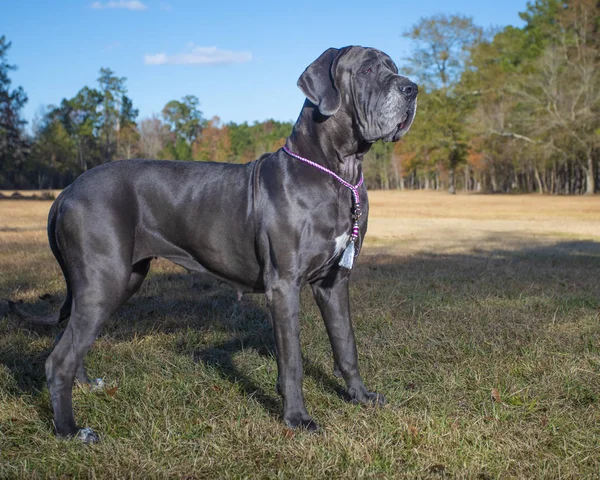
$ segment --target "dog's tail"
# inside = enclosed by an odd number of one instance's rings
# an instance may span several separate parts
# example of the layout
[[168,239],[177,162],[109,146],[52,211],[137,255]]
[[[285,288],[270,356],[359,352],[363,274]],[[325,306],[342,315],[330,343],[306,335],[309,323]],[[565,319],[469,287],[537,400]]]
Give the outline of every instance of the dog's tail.
[[65,299],[59,311],[45,316],[36,316],[24,311],[20,306],[11,301],[8,302],[10,310],[21,319],[28,323],[35,325],[55,325],[70,316],[72,304],[72,297],[70,281],[64,260],[57,241],[56,234],[56,226],[58,211],[68,187],[67,187],[55,201],[49,211],[47,232],[50,246],[53,253],[60,266],[64,276],[67,290]]
[[44,326],[50,326],[55,325],[66,318],[70,315],[71,305],[72,300],[69,294],[65,299],[61,308],[60,311],[43,316],[39,316],[31,314],[23,310],[19,305],[9,300],[8,303],[10,310],[22,320],[30,324]]

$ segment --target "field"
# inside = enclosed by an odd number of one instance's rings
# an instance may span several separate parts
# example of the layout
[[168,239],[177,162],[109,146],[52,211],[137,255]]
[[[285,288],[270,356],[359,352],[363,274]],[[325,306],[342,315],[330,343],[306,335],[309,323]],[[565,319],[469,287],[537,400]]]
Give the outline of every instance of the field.
[[[107,389],[95,393],[80,385],[73,390],[77,423],[95,428],[103,441],[91,447],[53,437],[51,409],[42,367],[60,328],[30,328],[20,323],[0,302],[0,478],[445,478],[597,478],[600,474],[600,197],[566,197],[457,195],[417,192],[369,192],[371,207],[368,238],[352,277],[351,302],[362,373],[368,386],[386,395],[389,405],[379,409],[360,407],[346,402],[341,382],[333,376],[331,354],[324,326],[308,289],[303,290],[301,315],[307,409],[324,428],[321,434],[287,430],[280,421],[281,403],[275,392],[276,366],[272,336],[262,296],[247,295],[238,303],[235,291],[204,276],[189,273],[163,260],[155,261],[145,286],[107,324],[85,361],[91,376],[103,376]],[[47,246],[45,223],[50,201],[0,200],[0,299],[22,300],[30,312],[46,313],[58,308],[64,293],[63,278]]]

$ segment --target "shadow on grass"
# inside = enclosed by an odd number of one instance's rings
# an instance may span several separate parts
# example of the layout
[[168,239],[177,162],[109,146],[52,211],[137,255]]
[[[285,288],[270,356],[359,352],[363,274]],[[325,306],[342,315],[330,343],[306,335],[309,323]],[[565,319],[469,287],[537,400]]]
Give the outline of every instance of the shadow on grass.
[[[208,335],[221,333],[231,338],[202,348],[192,348],[185,342],[177,342],[177,352],[182,355],[191,355],[194,361],[211,367],[224,379],[240,386],[244,393],[258,401],[271,415],[279,417],[281,413],[281,403],[274,391],[272,395],[257,385],[245,371],[237,367],[233,360],[235,355],[250,348],[263,357],[275,357],[275,348],[269,312],[249,295],[238,301],[236,291],[205,275],[192,273],[169,273],[153,275],[146,281],[147,285],[121,308],[104,326],[102,336],[110,341],[124,342],[158,333],[168,334],[191,331],[204,332]],[[16,380],[17,388],[24,393],[38,395],[45,385],[44,363],[52,348],[32,353],[23,353],[21,348],[0,349],[0,362],[6,366]],[[11,329],[11,324],[29,335],[54,341],[66,324],[48,327],[22,324],[10,312],[3,322],[6,328]],[[348,398],[338,383],[322,370],[320,366],[304,358],[305,372],[325,389],[343,398]],[[51,295],[21,306],[28,312],[42,314],[59,308],[61,300]],[[102,372],[90,372],[90,376],[102,375]]]
[[[600,295],[600,284],[597,280],[600,269],[600,242],[588,240],[569,241],[549,243],[532,241],[530,237],[502,232],[485,239],[481,248],[476,247],[467,253],[438,253],[429,251],[404,256],[400,250],[391,255],[385,247],[375,247],[370,249],[353,278],[353,284],[363,281],[370,281],[374,271],[386,273],[402,284],[408,281],[418,281],[419,285],[442,277],[451,284],[459,289],[465,285],[484,279],[489,287],[498,293],[526,287],[537,290],[560,291],[566,281],[575,281],[570,285],[582,287],[582,294],[591,293]],[[500,243],[507,248],[496,248]],[[416,290],[408,283],[409,290]]]
[[4,364],[11,373],[15,381],[14,386],[23,393],[38,394],[45,385],[46,381],[44,367],[47,356],[50,354],[51,350],[46,349],[38,352],[25,354],[12,350],[0,349],[0,364]]
[[[467,253],[447,254],[425,253],[407,256],[387,254],[385,248],[372,248],[364,252],[353,274],[353,287],[360,295],[364,290],[383,315],[387,314],[396,318],[410,315],[406,307],[398,308],[393,295],[409,298],[422,310],[462,295],[470,301],[492,296],[518,298],[544,293],[565,309],[573,307],[597,310],[600,306],[600,243],[592,241],[569,241],[536,244],[529,238],[503,233],[489,238],[486,244],[499,243],[507,248],[477,249]],[[239,303],[235,291],[204,275],[180,273],[163,273],[150,276],[145,285],[105,326],[103,335],[117,342],[153,334],[191,331],[220,333],[228,339],[206,347],[182,345],[178,352],[183,355],[192,354],[194,361],[210,366],[226,380],[240,385],[244,392],[255,399],[272,415],[280,416],[280,402],[274,393],[268,393],[255,383],[247,372],[235,365],[233,358],[237,353],[250,348],[262,356],[273,357],[275,352],[269,317],[266,307],[251,299],[245,298]],[[26,327],[8,313],[0,322],[0,332],[8,333],[7,340],[0,342],[0,363],[4,364],[14,378],[17,388],[24,393],[38,394],[45,385],[44,362],[51,349],[33,352],[27,347],[28,335],[54,339],[63,327]],[[325,390],[347,399],[346,393],[332,374],[308,358],[304,358],[304,370]],[[51,301],[41,299],[25,306],[28,311],[42,313],[59,307],[58,298]],[[24,335],[10,339],[11,331],[21,330]],[[367,309],[372,305],[367,302],[354,310]],[[486,332],[474,332],[473,339],[483,336]]]

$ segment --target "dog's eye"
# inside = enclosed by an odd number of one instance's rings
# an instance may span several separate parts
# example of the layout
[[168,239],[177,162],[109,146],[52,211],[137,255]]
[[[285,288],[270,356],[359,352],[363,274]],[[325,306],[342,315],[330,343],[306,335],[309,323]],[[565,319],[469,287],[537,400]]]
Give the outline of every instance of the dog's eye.
[[369,68],[362,70],[361,73],[364,74],[368,74],[372,73],[372,69],[370,68]]

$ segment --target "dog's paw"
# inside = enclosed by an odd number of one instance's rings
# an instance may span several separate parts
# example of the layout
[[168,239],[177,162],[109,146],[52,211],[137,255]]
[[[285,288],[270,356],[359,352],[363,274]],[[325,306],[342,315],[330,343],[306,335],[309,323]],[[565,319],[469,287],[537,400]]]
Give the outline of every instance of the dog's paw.
[[370,392],[365,389],[350,389],[349,393],[352,403],[360,404],[370,406],[379,407],[384,406],[387,402],[384,396],[376,392]]
[[316,423],[312,417],[306,413],[296,413],[298,414],[284,415],[284,422],[286,426],[292,429],[304,429],[310,432],[318,432],[321,430],[320,426]]
[[106,386],[106,384],[102,378],[89,379],[86,374],[84,378],[76,378],[77,383],[80,387],[89,391],[93,393],[103,392]]
[[99,437],[91,428],[87,427],[85,428],[81,428],[76,435],[75,438],[85,444],[95,444],[99,442]]
[[103,379],[101,378],[94,378],[96,379],[91,379],[89,383],[89,387],[91,392],[98,392],[103,391],[105,387],[105,383]]

